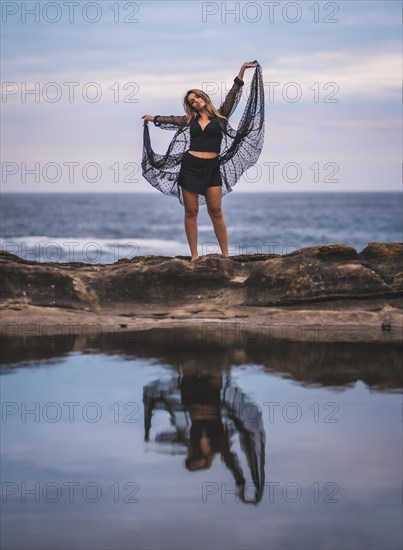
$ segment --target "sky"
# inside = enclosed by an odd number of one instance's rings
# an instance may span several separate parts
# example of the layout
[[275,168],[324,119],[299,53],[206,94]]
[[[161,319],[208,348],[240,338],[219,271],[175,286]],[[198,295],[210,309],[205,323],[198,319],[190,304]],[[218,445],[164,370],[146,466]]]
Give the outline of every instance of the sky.
[[[258,163],[247,171],[237,184],[239,192],[401,191],[401,2],[394,1],[280,2],[121,1],[71,1],[1,2],[2,125],[2,192],[157,192],[142,176],[143,114],[184,114],[182,99],[186,90],[195,87],[206,90],[218,108],[243,62],[257,59],[262,67],[265,91],[265,142]],[[160,154],[165,152],[174,133],[149,124],[152,146]],[[246,103],[248,88],[254,69],[245,70],[243,97],[229,123],[236,129]]]

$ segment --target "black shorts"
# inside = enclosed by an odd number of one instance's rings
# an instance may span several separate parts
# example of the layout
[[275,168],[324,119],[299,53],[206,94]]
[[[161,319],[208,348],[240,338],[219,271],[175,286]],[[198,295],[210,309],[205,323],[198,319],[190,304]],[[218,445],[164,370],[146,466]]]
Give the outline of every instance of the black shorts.
[[220,172],[220,161],[218,157],[210,158],[201,158],[191,154],[187,151],[183,158],[178,179],[178,184],[183,188],[189,191],[200,194],[205,195],[206,191],[208,187],[222,186],[222,180]]

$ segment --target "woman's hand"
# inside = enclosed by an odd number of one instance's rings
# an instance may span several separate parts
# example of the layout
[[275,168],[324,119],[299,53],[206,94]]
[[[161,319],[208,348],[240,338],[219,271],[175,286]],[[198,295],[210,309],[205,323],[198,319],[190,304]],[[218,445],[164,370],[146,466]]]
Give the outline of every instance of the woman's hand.
[[251,68],[255,67],[259,64],[257,60],[253,60],[255,61],[251,61],[243,63],[243,64],[238,75],[238,78],[242,80],[243,80],[244,73],[247,68]]
[[153,121],[154,120],[154,116],[152,115],[145,115],[141,118],[144,119],[144,125],[148,124],[149,121]]
[[257,66],[258,64],[257,60],[252,61],[243,63],[242,68],[246,69],[247,68],[252,68]]

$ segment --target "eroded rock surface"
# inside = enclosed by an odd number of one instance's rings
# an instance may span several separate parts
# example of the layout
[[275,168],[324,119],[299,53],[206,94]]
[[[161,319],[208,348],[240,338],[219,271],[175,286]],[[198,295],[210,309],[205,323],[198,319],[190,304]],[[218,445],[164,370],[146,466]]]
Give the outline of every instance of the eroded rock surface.
[[275,255],[235,256],[227,259],[212,254],[192,263],[184,257],[143,256],[106,265],[40,263],[23,260],[14,255],[4,252],[0,252],[1,303],[21,302],[39,306],[51,306],[98,311],[108,309],[123,311],[135,305],[155,304],[171,307],[207,301],[216,305],[249,306],[277,306],[327,300],[385,297],[398,295],[403,292],[402,243],[370,243],[359,255],[354,248],[340,244],[305,248],[283,256]]
[[[303,309],[310,323],[323,319],[338,312],[349,311],[348,323],[362,324],[365,318],[370,323],[381,323],[383,331],[389,331],[394,323],[396,331],[396,315],[403,311],[403,278],[402,261],[403,243],[382,243],[372,242],[359,254],[354,248],[341,244],[304,248],[286,255],[269,254],[245,255],[222,258],[215,254],[205,256],[192,263],[188,257],[140,256],[131,260],[125,259],[112,264],[54,263],[41,263],[25,260],[4,251],[0,251],[0,262],[2,323],[24,318],[28,323],[42,314],[45,320],[54,320],[58,317],[80,319],[79,314],[91,319],[121,316],[132,319],[182,319],[231,319],[242,318],[263,320],[293,310],[296,319]],[[383,317],[370,320],[370,313],[383,311]],[[341,313],[334,318],[342,325],[344,317]]]

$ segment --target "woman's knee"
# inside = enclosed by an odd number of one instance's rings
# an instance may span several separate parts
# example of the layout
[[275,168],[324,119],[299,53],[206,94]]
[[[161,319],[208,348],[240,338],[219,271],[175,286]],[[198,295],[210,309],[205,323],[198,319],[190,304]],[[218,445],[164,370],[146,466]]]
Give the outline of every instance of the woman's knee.
[[185,209],[185,216],[188,218],[196,218],[198,214],[199,209],[196,207],[186,206]]
[[219,206],[215,207],[208,208],[208,213],[211,218],[217,219],[221,219],[223,216],[222,208]]

